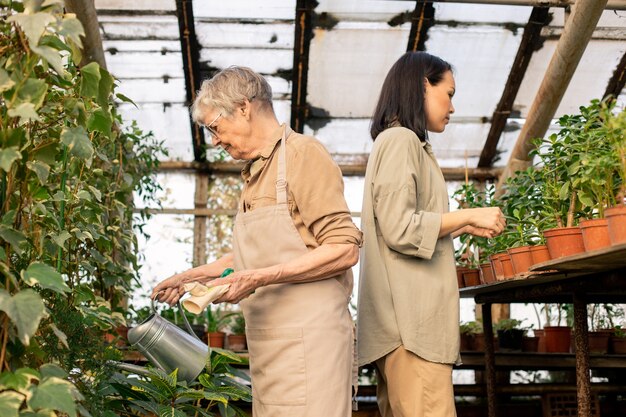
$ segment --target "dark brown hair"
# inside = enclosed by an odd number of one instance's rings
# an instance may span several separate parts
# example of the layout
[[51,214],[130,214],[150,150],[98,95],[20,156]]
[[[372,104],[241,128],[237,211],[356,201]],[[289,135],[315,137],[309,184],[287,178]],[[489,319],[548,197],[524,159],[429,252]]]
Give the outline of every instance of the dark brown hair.
[[425,78],[433,85],[437,85],[447,71],[452,71],[451,65],[442,59],[424,52],[407,52],[396,61],[389,71],[383,84],[376,108],[371,121],[370,133],[373,140],[393,122],[397,121],[400,125],[413,131],[422,140],[426,140],[427,136],[426,127],[426,116],[424,103],[425,85]]

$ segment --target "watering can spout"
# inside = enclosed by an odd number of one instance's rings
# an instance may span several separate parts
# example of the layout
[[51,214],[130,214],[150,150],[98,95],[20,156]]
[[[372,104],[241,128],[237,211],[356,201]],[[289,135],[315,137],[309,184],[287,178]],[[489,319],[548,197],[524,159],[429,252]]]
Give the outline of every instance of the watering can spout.
[[170,374],[174,369],[178,369],[178,378],[190,382],[197,377],[205,366],[209,353],[209,348],[193,332],[184,313],[182,315],[189,332],[186,332],[160,316],[154,307],[154,301],[151,303],[153,314],[140,324],[128,331],[128,342],[139,351],[155,366]]

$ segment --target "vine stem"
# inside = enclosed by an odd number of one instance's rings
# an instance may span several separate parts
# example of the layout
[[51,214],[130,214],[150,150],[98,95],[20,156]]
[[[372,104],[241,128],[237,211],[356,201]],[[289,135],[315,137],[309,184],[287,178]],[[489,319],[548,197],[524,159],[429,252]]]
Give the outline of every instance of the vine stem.
[[0,366],[2,369],[2,371],[4,371],[5,365],[5,360],[6,350],[8,339],[8,334],[9,330],[8,329],[9,325],[8,321],[8,317],[5,313],[3,318],[2,333],[3,331],[2,338],[2,348],[0,352]]
[[[63,155],[63,171],[61,181],[61,190],[63,193],[65,199],[65,195],[67,176],[67,166],[68,148],[65,144]],[[63,198],[60,203],[60,217],[59,222],[60,226],[60,230],[63,230],[65,226],[65,201]],[[58,250],[57,265],[57,272],[61,273],[62,265],[62,261],[63,249],[60,245]]]

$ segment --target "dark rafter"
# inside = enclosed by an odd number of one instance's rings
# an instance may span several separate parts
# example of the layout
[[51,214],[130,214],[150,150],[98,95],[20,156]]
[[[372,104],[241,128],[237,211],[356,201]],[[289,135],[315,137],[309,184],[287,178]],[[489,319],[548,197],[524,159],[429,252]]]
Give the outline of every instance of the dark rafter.
[[[199,49],[199,45],[196,37],[193,11],[192,0],[176,0],[176,10],[178,22],[185,79],[186,95],[186,104],[189,105],[194,101],[197,91],[200,87]],[[195,161],[203,161],[206,157],[206,145],[204,135],[202,129],[192,121],[190,116],[194,157]]]
[[291,101],[291,126],[294,131],[302,133],[304,125],[308,115],[308,108],[306,100],[307,96],[307,86],[309,63],[309,52],[311,40],[313,35],[312,28],[312,19],[313,11],[318,4],[316,0],[297,0],[295,19],[295,30],[293,60],[293,77]]
[[626,82],[626,53],[624,53],[610,80],[609,81],[606,89],[603,95],[603,99],[609,97],[607,96],[612,96],[614,99],[618,97],[625,86]]
[[513,64],[500,100],[493,114],[490,130],[478,162],[478,167],[491,167],[497,152],[498,143],[512,109],[513,105],[532,56],[533,52],[539,48],[541,41],[540,30],[550,22],[549,8],[534,7],[531,13],[529,20],[524,29],[523,35]]
[[434,8],[431,2],[423,0],[416,0],[416,5],[411,18],[411,26],[407,48],[407,52],[421,51],[425,51],[425,41],[426,43],[428,29],[434,24]]

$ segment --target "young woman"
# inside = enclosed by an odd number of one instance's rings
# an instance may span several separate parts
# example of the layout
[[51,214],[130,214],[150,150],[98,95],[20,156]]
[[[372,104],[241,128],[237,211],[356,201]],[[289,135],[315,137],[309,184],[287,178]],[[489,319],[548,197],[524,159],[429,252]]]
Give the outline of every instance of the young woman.
[[378,375],[378,402],[382,417],[455,416],[452,376],[452,365],[459,360],[459,302],[452,238],[462,233],[491,238],[501,233],[505,225],[505,219],[499,208],[480,208],[450,212],[446,183],[428,142],[428,131],[443,132],[454,110],[452,99],[455,93],[455,83],[450,63],[421,51],[404,54],[393,66],[385,79],[371,125],[371,134],[374,144],[367,166],[362,214],[362,229],[364,234],[358,304],[358,339],[359,365],[375,363]]

